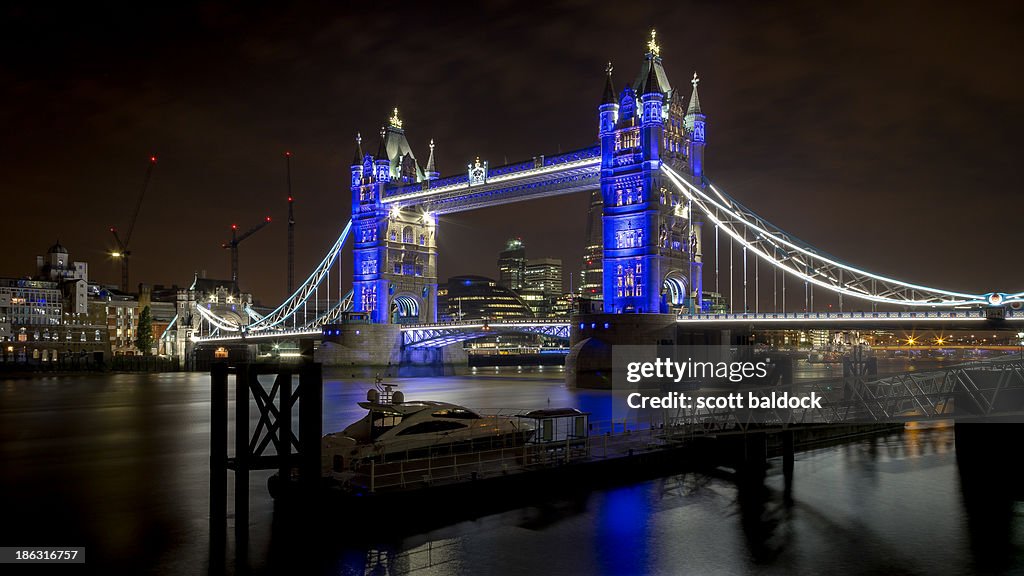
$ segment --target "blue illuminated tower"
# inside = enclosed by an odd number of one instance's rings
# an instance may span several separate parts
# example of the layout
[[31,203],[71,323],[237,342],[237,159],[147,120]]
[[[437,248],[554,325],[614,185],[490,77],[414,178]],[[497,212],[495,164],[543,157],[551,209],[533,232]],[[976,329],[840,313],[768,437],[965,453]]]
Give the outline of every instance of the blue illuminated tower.
[[[603,292],[605,313],[666,313],[699,307],[701,288],[700,249],[700,222],[692,220],[686,196],[663,179],[660,169],[663,163],[692,178],[694,165],[699,175],[703,160],[703,132],[698,140],[695,130],[686,128],[680,95],[671,87],[664,69],[653,30],[639,75],[633,85],[625,87],[615,102],[610,65],[604,95],[599,106],[599,132],[602,154],[601,190],[603,202]],[[692,119],[703,129],[704,117],[697,106]],[[699,150],[700,158],[693,164],[694,150]]]
[[703,165],[705,138],[705,116],[701,111],[697,88],[699,79],[695,71],[692,81],[693,90],[684,120],[685,130],[690,134],[689,145],[689,172],[700,182],[703,178]]
[[429,214],[389,207],[382,201],[389,187],[428,182],[437,178],[433,157],[433,141],[430,147],[430,158],[426,172],[421,168],[411,150],[396,108],[386,127],[382,127],[377,155],[362,154],[361,139],[357,138],[356,157],[353,161],[351,189],[354,243],[353,254],[353,311],[366,312],[373,323],[410,323],[435,321],[437,288],[436,216]]

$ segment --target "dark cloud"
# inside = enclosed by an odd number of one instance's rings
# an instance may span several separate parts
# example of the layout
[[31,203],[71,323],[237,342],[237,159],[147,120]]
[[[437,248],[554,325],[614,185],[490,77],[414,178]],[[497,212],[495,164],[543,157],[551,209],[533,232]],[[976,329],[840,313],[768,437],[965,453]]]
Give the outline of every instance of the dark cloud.
[[[110,4],[7,6],[0,20],[0,159],[8,249],[0,257],[0,274],[30,274],[34,256],[59,237],[75,256],[90,260],[92,276],[115,283],[119,273],[103,254],[112,246],[108,225],[126,226],[151,152],[161,156],[133,241],[133,280],[185,284],[196,270],[227,277],[229,257],[220,247],[233,222],[249,227],[269,212],[277,221],[241,246],[242,283],[266,301],[280,300],[285,288],[285,150],[293,150],[299,276],[317,262],[348,218],[347,166],[357,131],[375,148],[375,134],[393,106],[400,106],[412,144],[421,157],[434,137],[441,172],[457,173],[477,154],[494,165],[591,144],[605,61],[614,60],[618,85],[634,79],[649,28],[657,26],[671,82],[683,88],[695,69],[702,75],[701,98],[708,120],[707,173],[733,195],[783,228],[847,260],[911,280],[967,290],[1021,289],[1024,273],[1016,264],[1022,198],[1018,156],[1024,119],[1020,104],[1021,8],[1016,4],[953,5],[929,3],[667,3],[501,2],[484,4],[271,3],[114,5]],[[560,256],[573,272],[582,253],[587,198],[574,196],[449,216],[441,221],[441,274],[494,274],[496,255],[506,237],[523,236],[531,256]]]

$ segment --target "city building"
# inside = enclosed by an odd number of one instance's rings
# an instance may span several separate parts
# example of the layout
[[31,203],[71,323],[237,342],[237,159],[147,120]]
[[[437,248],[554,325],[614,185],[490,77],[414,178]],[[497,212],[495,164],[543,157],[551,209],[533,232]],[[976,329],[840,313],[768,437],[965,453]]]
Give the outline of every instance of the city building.
[[525,269],[525,283],[527,288],[539,290],[547,298],[559,297],[563,292],[562,269],[562,260],[555,258],[528,259]]
[[140,285],[138,308],[139,314],[148,306],[150,310],[152,337],[152,343],[149,353],[153,355],[168,356],[173,356],[173,347],[168,345],[168,339],[163,337],[168,328],[172,325],[177,312],[176,301],[178,286],[167,288],[159,285],[152,287],[145,285]]
[[720,292],[707,291],[702,292],[702,312],[709,313],[729,313],[729,307],[728,300]]
[[602,301],[580,296],[571,292],[567,292],[554,298],[549,313],[549,317],[568,317],[574,314],[592,314],[601,313],[603,309]]
[[111,293],[107,293],[106,297],[95,301],[94,306],[102,309],[110,342],[110,352],[116,356],[130,356],[140,354],[135,345],[139,310],[135,296]]
[[498,284],[513,291],[519,291],[525,286],[526,274],[526,252],[524,244],[520,238],[514,238],[507,241],[505,249],[499,255],[497,264],[499,273]]
[[47,362],[74,356],[92,355],[97,352],[110,354],[106,325],[102,316],[90,313],[88,302],[88,265],[83,262],[72,262],[67,251],[59,242],[50,247],[46,256],[36,256],[36,278],[0,278],[0,356],[4,362]]
[[88,263],[78,261],[72,262],[66,248],[62,246],[58,240],[48,251],[46,256],[36,256],[36,262],[37,272],[36,279],[58,283],[64,297],[64,307],[66,312],[81,314],[87,313],[88,299]]
[[499,284],[492,279],[480,276],[465,275],[452,277],[438,288],[439,321],[507,319],[533,318],[533,312],[527,303],[515,292]]
[[593,190],[591,194],[587,217],[586,232],[586,237],[578,290],[579,296],[598,301],[602,301],[603,297],[602,285],[603,281],[603,231],[602,224],[603,204],[600,190]]
[[551,258],[528,259],[525,268],[525,280],[523,288],[519,292],[520,296],[526,301],[533,311],[535,316],[540,317],[550,316],[556,300],[563,294],[562,285],[562,263],[560,259]]

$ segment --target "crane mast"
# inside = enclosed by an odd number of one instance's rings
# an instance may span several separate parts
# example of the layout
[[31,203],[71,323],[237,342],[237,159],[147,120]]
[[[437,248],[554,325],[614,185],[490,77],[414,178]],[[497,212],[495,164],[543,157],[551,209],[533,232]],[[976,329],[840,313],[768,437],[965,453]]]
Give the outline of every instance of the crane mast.
[[235,290],[238,291],[238,248],[239,244],[263,228],[272,221],[269,216],[261,222],[240,235],[237,234],[238,227],[237,224],[232,224],[232,237],[230,241],[222,244],[222,247],[231,251],[231,268],[232,274],[231,278]]
[[112,257],[121,261],[121,281],[120,288],[122,292],[129,293],[129,259],[131,255],[130,243],[146,192],[149,186],[153,170],[157,160],[154,154],[149,160],[142,189],[138,197],[128,228],[127,234],[122,241],[116,227],[112,226],[110,231],[114,237],[117,249],[111,253]]
[[286,161],[288,200],[287,246],[287,294],[292,294],[294,287],[294,230],[295,222],[293,212],[293,199],[291,183],[291,175],[290,166],[291,152],[285,152]]

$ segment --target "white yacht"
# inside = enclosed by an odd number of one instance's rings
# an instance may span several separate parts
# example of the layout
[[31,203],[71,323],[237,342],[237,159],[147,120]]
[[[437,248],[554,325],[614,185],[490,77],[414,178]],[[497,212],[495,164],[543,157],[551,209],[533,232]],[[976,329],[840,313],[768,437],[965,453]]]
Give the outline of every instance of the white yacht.
[[358,404],[368,411],[367,415],[338,432],[325,435],[322,439],[322,463],[324,474],[341,473],[354,468],[369,459],[393,459],[425,456],[435,449],[485,449],[490,446],[517,445],[527,441],[534,432],[533,426],[513,416],[485,416],[459,405],[437,401],[405,401],[403,392],[393,390],[393,385],[382,383],[379,378],[374,388],[367,391],[367,400]]

